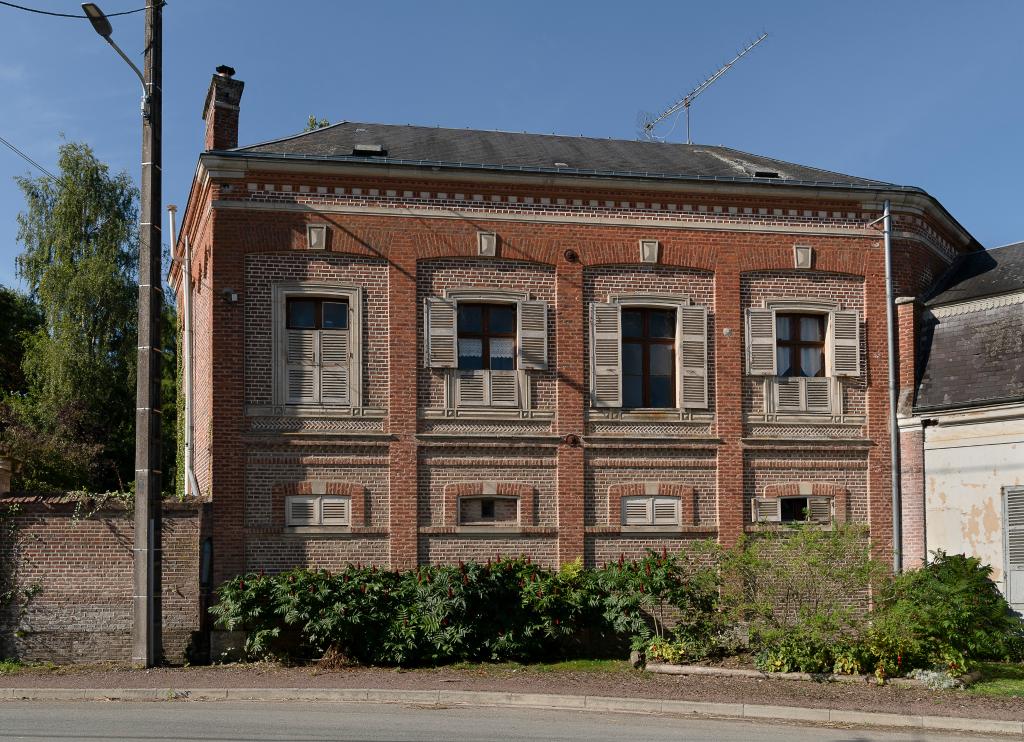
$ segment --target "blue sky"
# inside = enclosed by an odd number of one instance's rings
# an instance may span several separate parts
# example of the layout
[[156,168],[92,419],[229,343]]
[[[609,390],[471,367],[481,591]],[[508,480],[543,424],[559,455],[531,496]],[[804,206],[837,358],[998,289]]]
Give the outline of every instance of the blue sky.
[[[634,138],[638,111],[657,111],[691,88],[764,29],[770,37],[693,104],[693,139],[823,168],[927,189],[987,247],[1024,240],[1023,45],[1024,3],[1013,0],[968,2],[910,1],[802,2],[536,2],[336,2],[304,0],[169,0],[164,12],[164,202],[184,205],[202,142],[201,106],[215,66],[229,63],[244,82],[240,141],[245,144],[298,132],[310,113],[330,119]],[[91,143],[102,160],[137,179],[140,141],[137,80],[84,20],[46,17],[0,6],[0,134],[52,171],[61,137]],[[11,176],[31,172],[30,165],[0,146],[0,284],[15,285],[16,215],[25,203]],[[142,65],[143,13],[113,19],[115,40]],[[19,4],[62,12],[79,13],[78,3],[64,0],[18,0]],[[140,7],[145,0],[101,0],[107,14]],[[671,139],[685,138],[681,123]]]

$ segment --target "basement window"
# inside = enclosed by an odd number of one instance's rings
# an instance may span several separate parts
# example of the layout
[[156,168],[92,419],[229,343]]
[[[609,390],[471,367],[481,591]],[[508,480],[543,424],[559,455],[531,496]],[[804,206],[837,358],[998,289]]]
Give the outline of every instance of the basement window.
[[459,526],[491,526],[510,527],[519,525],[519,501],[517,497],[497,496],[480,496],[459,498],[458,508]]

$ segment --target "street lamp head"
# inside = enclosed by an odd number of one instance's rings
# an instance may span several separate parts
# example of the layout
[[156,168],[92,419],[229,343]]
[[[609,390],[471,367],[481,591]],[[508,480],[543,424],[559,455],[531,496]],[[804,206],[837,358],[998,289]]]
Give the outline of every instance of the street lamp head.
[[91,23],[93,27],[99,35],[105,38],[109,38],[112,33],[112,27],[109,20],[98,6],[94,3],[83,3],[81,7]]

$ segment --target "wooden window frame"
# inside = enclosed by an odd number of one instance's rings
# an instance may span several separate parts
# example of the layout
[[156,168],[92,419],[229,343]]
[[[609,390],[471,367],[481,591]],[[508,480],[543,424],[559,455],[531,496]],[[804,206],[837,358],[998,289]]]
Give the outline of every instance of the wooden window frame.
[[[792,377],[807,378],[827,377],[828,361],[826,352],[827,336],[827,319],[825,314],[808,312],[785,311],[775,313],[776,327],[780,319],[786,320],[789,325],[790,336],[797,339],[784,340],[780,339],[776,328],[776,352],[780,349],[788,350],[789,356],[791,373],[787,374],[776,373],[778,378],[788,378]],[[819,372],[810,377],[802,373],[802,352],[803,348],[815,348],[820,352],[821,362]],[[820,340],[814,341],[800,339],[800,326],[801,320],[806,318],[814,319],[818,322]]]
[[[351,311],[347,297],[337,297],[313,295],[290,295],[285,298],[285,329],[337,331],[350,332],[352,324]],[[290,314],[289,309],[292,304],[298,302],[308,302],[313,301],[315,307],[314,314],[314,325],[310,327],[300,327],[294,326],[289,322]],[[346,326],[342,328],[323,328],[323,306],[324,302],[346,304]]]
[[[517,331],[519,319],[517,304],[508,302],[490,301],[459,301],[456,308],[456,318],[461,309],[465,307],[481,307],[481,331],[477,333],[463,331],[459,326],[458,320],[456,319],[456,363],[460,358],[458,342],[464,339],[481,339],[482,366],[480,369],[464,369],[460,366],[457,370],[462,371],[491,370],[490,345],[490,339],[495,338],[512,340],[512,369],[500,369],[506,371],[518,371],[518,354]],[[509,308],[513,314],[513,320],[512,329],[508,332],[490,332],[490,312],[493,307]]]
[[[624,330],[620,330],[621,354],[625,355],[624,348],[627,343],[640,345],[642,350],[642,366],[641,379],[643,404],[639,407],[627,407],[623,404],[623,409],[679,409],[677,369],[678,359],[677,337],[674,330],[672,338],[651,338],[649,332],[649,323],[651,312],[673,313],[672,328],[678,327],[678,308],[629,305],[623,305],[620,311],[624,314],[628,312],[639,312],[642,317],[642,336],[627,336]],[[672,351],[670,386],[673,393],[671,403],[667,405],[657,406],[650,405],[650,359],[649,348],[654,345],[669,345]],[[623,392],[621,396],[625,402],[625,387],[627,375],[623,370],[622,375]],[[625,323],[621,322],[620,327],[624,327]]]

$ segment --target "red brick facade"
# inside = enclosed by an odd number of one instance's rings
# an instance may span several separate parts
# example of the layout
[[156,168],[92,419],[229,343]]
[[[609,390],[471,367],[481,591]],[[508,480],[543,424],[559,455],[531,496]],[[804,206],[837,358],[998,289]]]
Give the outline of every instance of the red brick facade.
[[[175,255],[191,244],[195,302],[195,461],[201,492],[213,498],[217,582],[245,570],[332,566],[355,561],[405,568],[421,563],[521,554],[550,565],[582,558],[588,565],[641,553],[646,547],[684,548],[689,539],[711,537],[730,545],[751,527],[750,501],[805,482],[835,499],[837,519],[868,523],[878,556],[890,559],[892,526],[884,267],[879,194],[838,189],[534,177],[338,163],[264,163],[207,154],[189,201]],[[676,296],[707,309],[707,408],[638,414],[591,405],[590,306],[613,296]],[[424,299],[484,287],[547,303],[548,368],[524,373],[528,407],[463,416],[451,400],[451,375],[424,365]],[[294,413],[274,397],[274,285],[307,280],[361,288],[361,397],[349,410]],[[832,414],[782,416],[768,412],[765,396],[771,382],[746,374],[746,310],[774,300],[824,302],[859,314],[861,375],[836,380]],[[894,207],[896,294],[918,296],[971,242],[939,207]],[[337,482],[360,491],[363,525],[335,535],[285,533],[280,500],[311,481]],[[622,532],[617,500],[643,482],[677,492],[683,503],[679,526],[648,533]],[[519,498],[520,521],[514,529],[467,530],[454,519],[459,496],[482,494],[481,483],[495,483],[495,491]],[[309,251],[306,230],[309,223],[327,225],[327,249]],[[497,234],[497,256],[479,255],[477,233]],[[641,262],[640,239],[660,244],[658,263]],[[812,268],[796,268],[794,245],[812,248]]]

